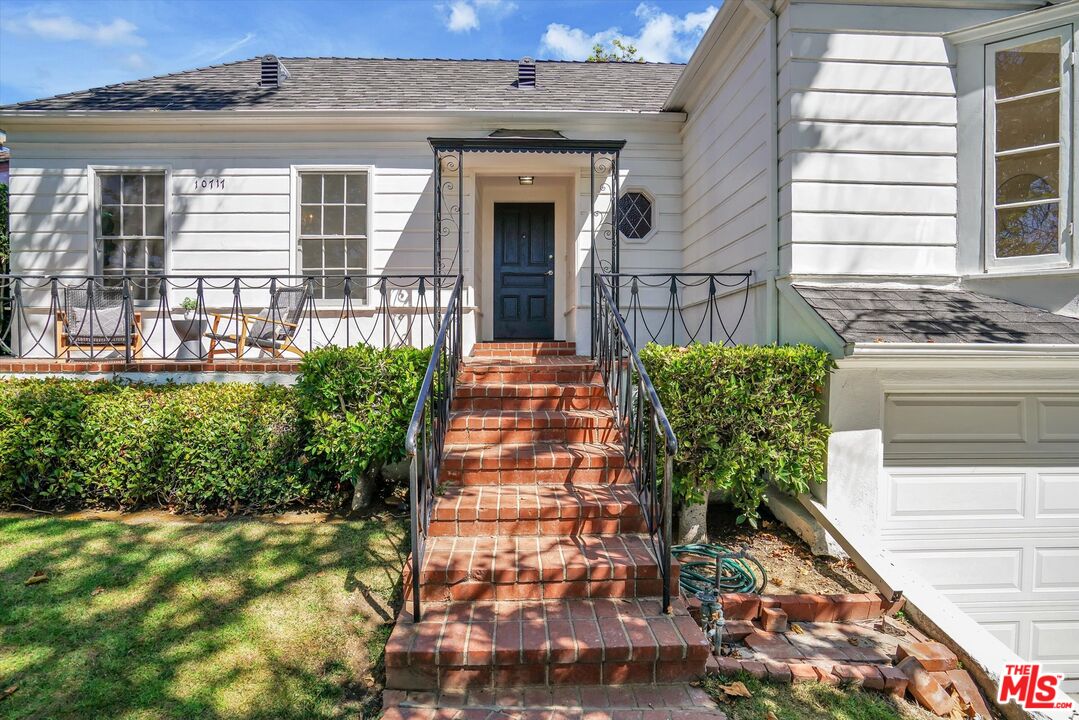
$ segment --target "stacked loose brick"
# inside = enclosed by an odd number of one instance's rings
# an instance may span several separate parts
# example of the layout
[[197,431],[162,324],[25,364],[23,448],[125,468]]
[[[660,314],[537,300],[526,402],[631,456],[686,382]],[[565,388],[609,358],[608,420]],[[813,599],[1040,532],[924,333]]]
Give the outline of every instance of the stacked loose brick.
[[460,371],[441,470],[442,486],[434,506],[425,556],[419,568],[422,606],[418,622],[407,601],[386,649],[387,687],[401,691],[473,692],[515,688],[672,683],[702,675],[708,655],[708,643],[683,604],[676,600],[671,614],[662,611],[660,569],[646,534],[646,524],[627,469],[612,411],[593,361],[577,356],[571,343],[479,343]]

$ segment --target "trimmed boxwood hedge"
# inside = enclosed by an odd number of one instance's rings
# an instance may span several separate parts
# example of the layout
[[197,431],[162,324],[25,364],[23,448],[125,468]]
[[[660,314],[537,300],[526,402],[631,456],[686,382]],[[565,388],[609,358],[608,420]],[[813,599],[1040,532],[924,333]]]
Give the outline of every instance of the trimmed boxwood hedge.
[[313,351],[304,358],[296,387],[248,384],[157,385],[58,379],[0,379],[0,507],[66,508],[159,506],[185,512],[274,510],[289,506],[328,506],[337,503],[359,474],[404,458],[404,436],[430,351],[410,349],[328,348]]
[[639,353],[679,441],[675,465],[674,496],[682,502],[701,502],[709,491],[722,490],[742,513],[738,521],[756,522],[759,506],[765,499],[769,480],[782,490],[792,493],[807,492],[811,483],[824,480],[828,427],[821,421],[824,384],[835,363],[827,353],[811,346],[745,346],[695,345],[685,348],[649,344]]

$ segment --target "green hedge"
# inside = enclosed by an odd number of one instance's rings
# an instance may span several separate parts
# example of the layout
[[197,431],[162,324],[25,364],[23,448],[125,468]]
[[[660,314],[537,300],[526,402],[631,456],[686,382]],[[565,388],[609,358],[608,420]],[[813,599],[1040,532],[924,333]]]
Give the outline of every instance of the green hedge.
[[403,460],[405,437],[430,356],[430,349],[401,348],[383,352],[363,345],[345,348],[327,348],[305,356],[295,389],[307,451],[316,472],[354,484],[358,478],[387,464]]
[[324,348],[306,355],[296,387],[237,384],[154,385],[53,379],[0,380],[0,507],[68,508],[158,506],[186,512],[273,510],[288,506],[325,506],[338,502],[358,474],[404,458],[404,435],[430,352],[410,349]]
[[743,346],[695,345],[685,348],[649,344],[640,354],[679,441],[673,489],[676,498],[684,502],[700,502],[710,490],[723,490],[742,513],[738,520],[755,522],[770,479],[782,490],[794,493],[807,492],[811,483],[824,480],[828,427],[821,421],[823,388],[834,363],[828,354],[810,346]]

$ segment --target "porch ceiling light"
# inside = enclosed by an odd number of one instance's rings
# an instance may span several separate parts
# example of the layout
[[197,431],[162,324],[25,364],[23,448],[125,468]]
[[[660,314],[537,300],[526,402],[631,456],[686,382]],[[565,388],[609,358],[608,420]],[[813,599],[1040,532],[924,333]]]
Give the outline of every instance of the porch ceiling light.
[[534,176],[520,176],[518,177],[520,185],[534,185]]

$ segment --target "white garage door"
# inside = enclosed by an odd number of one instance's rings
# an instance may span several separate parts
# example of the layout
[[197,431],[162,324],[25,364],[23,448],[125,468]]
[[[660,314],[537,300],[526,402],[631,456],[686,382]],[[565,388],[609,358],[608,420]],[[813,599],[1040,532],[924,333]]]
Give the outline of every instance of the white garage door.
[[1045,393],[889,394],[884,398],[885,486],[881,504],[881,537],[884,547],[913,568],[1023,657],[1042,662],[1069,677],[1068,691],[1079,689],[1079,394]]

